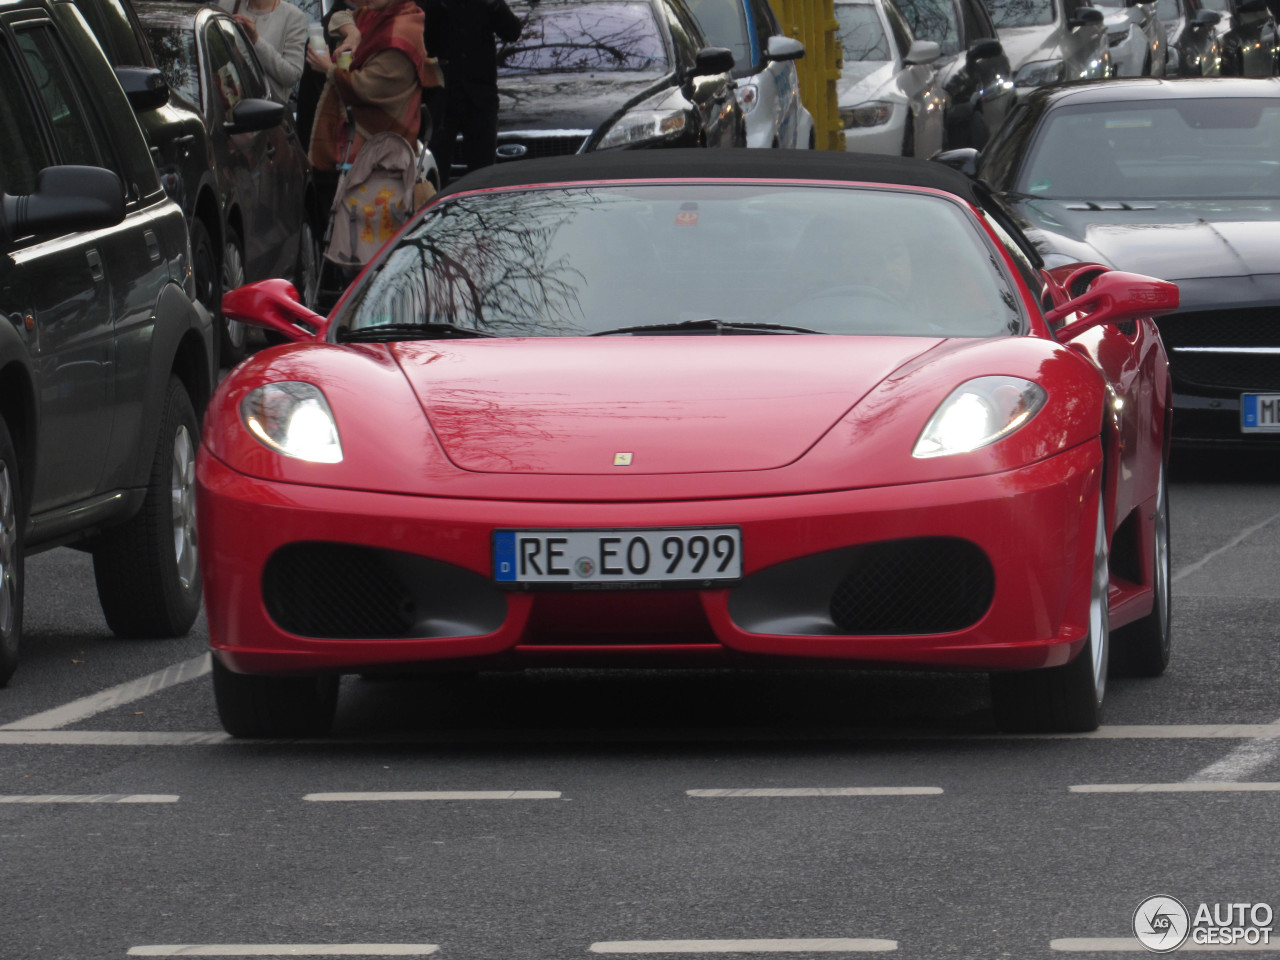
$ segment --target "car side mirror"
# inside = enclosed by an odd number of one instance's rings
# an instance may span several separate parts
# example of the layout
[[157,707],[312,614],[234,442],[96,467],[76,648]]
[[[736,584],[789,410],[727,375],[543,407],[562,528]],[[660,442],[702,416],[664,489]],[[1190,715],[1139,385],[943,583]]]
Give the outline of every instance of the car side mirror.
[[1100,24],[1104,22],[1105,16],[1102,10],[1092,7],[1079,7],[1068,22],[1068,25],[1075,28],[1087,25]]
[[766,47],[766,55],[768,60],[778,62],[799,60],[805,56],[805,46],[799,41],[790,37],[775,35],[769,38]]
[[34,193],[23,196],[0,195],[0,226],[10,239],[31,235],[52,235],[104,228],[120,223],[125,217],[124,189],[118,174],[100,167],[73,165],[45,167],[37,174]]
[[1220,23],[1222,18],[1220,13],[1213,10],[1203,9],[1196,12],[1193,22],[1193,26],[1203,28],[1215,27]]
[[956,170],[972,178],[977,178],[977,167],[979,152],[975,147],[953,149],[939,152],[930,157],[931,161],[936,162]]
[[904,57],[904,65],[924,65],[932,63],[940,57],[941,49],[938,43],[925,40],[915,40]]
[[992,38],[984,38],[977,41],[969,47],[966,53],[966,63],[971,66],[982,60],[989,59],[1003,55],[1003,46],[999,40]]
[[273,331],[293,342],[307,342],[323,340],[329,322],[302,304],[300,295],[292,283],[282,279],[269,279],[239,287],[224,294],[221,305],[225,318]]
[[115,73],[131,105],[135,112],[143,112],[158,108],[168,102],[170,93],[168,85],[160,69],[152,67],[120,66],[115,68]]
[[732,51],[722,47],[704,47],[696,53],[693,75],[706,75],[732,72],[735,62]]
[[230,119],[224,122],[224,129],[229,134],[235,134],[265,130],[278,126],[283,122],[285,114],[285,105],[266,99],[250,98],[240,101],[232,110]]
[[1180,299],[1179,289],[1176,284],[1141,275],[1117,271],[1106,271],[1097,276],[1086,292],[1049,311],[1044,317],[1051,327],[1075,314],[1076,318],[1057,330],[1057,338],[1063,342],[1070,341],[1084,332],[1100,325],[1152,317],[1178,310]]

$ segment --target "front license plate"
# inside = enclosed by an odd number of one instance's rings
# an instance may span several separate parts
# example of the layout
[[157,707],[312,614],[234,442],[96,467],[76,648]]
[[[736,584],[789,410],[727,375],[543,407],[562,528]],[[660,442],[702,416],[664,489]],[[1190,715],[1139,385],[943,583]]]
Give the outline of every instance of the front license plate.
[[495,579],[498,583],[567,586],[576,588],[652,584],[705,583],[736,580],[741,578],[741,531],[737,527],[618,530],[500,530],[493,533]]
[[1280,432],[1280,394],[1243,394],[1241,400],[1241,428],[1244,433],[1263,432]]

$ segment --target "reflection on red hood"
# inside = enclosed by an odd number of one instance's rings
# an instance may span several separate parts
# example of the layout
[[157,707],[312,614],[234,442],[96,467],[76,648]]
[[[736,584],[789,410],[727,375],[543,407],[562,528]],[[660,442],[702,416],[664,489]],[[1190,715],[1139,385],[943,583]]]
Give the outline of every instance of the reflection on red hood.
[[[938,342],[934,339],[785,335],[684,336],[467,340],[394,343],[390,349],[410,381],[449,460],[464,470],[488,473],[581,475],[689,473],[770,470],[796,461],[878,382]],[[631,453],[630,465],[615,465],[616,456]]]

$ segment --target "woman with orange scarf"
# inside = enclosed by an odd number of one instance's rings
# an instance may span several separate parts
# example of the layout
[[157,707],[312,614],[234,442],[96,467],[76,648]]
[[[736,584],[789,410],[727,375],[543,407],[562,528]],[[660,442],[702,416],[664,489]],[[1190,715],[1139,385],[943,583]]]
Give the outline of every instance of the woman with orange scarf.
[[[310,144],[310,159],[317,171],[335,171],[345,158],[349,164],[367,139],[388,130],[413,143],[419,132],[422,87],[440,85],[433,60],[429,62],[423,44],[423,14],[412,0],[370,0],[353,14],[344,11],[335,14],[329,24],[330,34],[350,38],[353,26],[359,38],[349,70],[335,65],[328,54],[307,48],[307,63],[325,74],[328,81],[320,97]],[[354,136],[347,122],[347,107],[354,118]]]

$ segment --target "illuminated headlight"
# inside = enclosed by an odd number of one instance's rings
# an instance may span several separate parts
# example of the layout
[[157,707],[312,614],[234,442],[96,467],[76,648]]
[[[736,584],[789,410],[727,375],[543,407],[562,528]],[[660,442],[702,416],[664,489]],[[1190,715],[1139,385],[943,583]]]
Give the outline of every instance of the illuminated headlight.
[[744,115],[748,115],[753,112],[759,101],[759,93],[757,85],[753,84],[740,84],[737,89],[737,96]]
[[850,129],[864,127],[873,127],[887,124],[892,114],[892,104],[884,101],[871,101],[852,107],[839,109],[839,113],[844,129]]
[[674,139],[684,132],[688,118],[683,110],[646,110],[631,111],[623,115],[601,140],[596,149],[624,147],[655,140]]
[[247,429],[263,444],[277,453],[310,462],[327,463],[341,462],[343,457],[335,420],[322,392],[315,386],[306,382],[288,381],[264,385],[249,392],[240,403],[240,414]]
[[1019,87],[1033,87],[1060,82],[1063,78],[1064,65],[1062,60],[1046,60],[1032,62],[1024,65],[1017,73],[1015,77],[1015,84]]
[[934,412],[917,441],[912,453],[915,458],[927,458],[969,452],[990,444],[1015,431],[1031,420],[1047,401],[1046,391],[1034,382],[1011,376],[989,376],[971,380],[954,390]]

